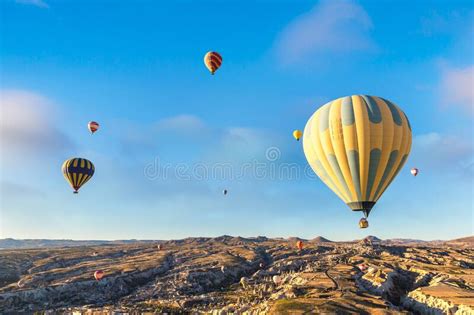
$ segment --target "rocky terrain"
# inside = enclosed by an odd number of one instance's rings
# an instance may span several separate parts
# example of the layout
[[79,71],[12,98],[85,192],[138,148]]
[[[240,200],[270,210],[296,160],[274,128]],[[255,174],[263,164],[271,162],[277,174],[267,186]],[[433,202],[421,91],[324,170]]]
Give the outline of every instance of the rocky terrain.
[[[472,237],[450,242],[437,242],[431,243],[408,240],[381,241],[373,236],[358,242],[331,242],[323,238],[303,240],[304,248],[299,251],[295,245],[297,238],[286,239],[250,238],[223,236],[215,238],[191,238],[177,241],[131,242],[83,246],[0,250],[0,313],[44,311],[56,311],[79,314],[89,312],[129,312],[247,314],[301,314],[305,313],[324,314],[474,314],[474,251]],[[96,281],[93,273],[98,270],[104,271],[104,278]]]

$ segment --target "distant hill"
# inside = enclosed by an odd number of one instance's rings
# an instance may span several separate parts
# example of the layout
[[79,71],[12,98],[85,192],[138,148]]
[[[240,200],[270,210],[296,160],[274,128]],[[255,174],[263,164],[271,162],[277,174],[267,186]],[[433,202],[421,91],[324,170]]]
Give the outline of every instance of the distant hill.
[[452,240],[451,240],[447,242],[460,243],[469,243],[474,244],[474,236],[468,236],[470,237],[465,237]]
[[[162,240],[135,240],[137,239],[108,241],[104,240],[72,240],[64,239],[60,240],[56,239],[20,239],[6,238],[0,240],[0,249],[27,249],[57,247],[88,246],[115,245],[122,245],[140,243],[166,242]],[[405,246],[437,246],[446,245],[455,247],[474,248],[474,236],[465,237],[447,241],[439,240],[428,241],[413,239],[408,239],[398,238],[382,240],[375,236],[370,235],[363,239],[352,241],[352,243],[363,242],[379,243],[384,245]],[[246,238],[235,236],[223,235],[215,238],[207,237],[192,237],[179,240],[165,241],[170,244],[202,244],[206,242],[222,242],[228,244],[242,245],[246,243],[265,242],[273,239],[262,236]],[[319,236],[308,241],[312,243],[331,243],[332,241],[321,236]],[[289,237],[286,241],[295,243],[299,240],[306,242],[307,240],[296,237]],[[275,240],[285,240],[281,238],[272,238]]]
[[375,236],[370,235],[366,237],[361,241],[379,242],[383,241],[379,238]]
[[299,241],[301,241],[306,242],[307,240],[297,237],[290,237],[286,239],[288,240],[287,241],[291,242],[295,242],[295,243]]
[[18,249],[37,248],[60,247],[85,246],[93,246],[108,245],[123,244],[142,243],[155,242],[157,241],[145,240],[117,240],[113,241],[95,240],[69,240],[65,239],[61,240],[53,239],[19,239],[8,238],[4,239],[0,239],[0,249]]
[[468,237],[460,238],[452,240],[445,242],[445,244],[453,246],[465,247],[470,248],[474,248],[474,236],[470,236]]
[[320,243],[328,242],[332,242],[332,241],[321,236],[319,236],[317,237],[312,239],[311,242]]
[[365,242],[369,241],[373,243],[375,242],[379,242],[384,245],[397,246],[427,246],[427,247],[448,245],[449,246],[474,248],[474,236],[465,237],[447,241],[441,240],[434,240],[428,241],[416,239],[395,238],[391,239],[382,240],[374,236],[368,236],[360,241],[361,242]]
[[427,242],[427,241],[415,239],[396,238],[395,238],[391,239],[383,240],[386,241],[393,243],[420,243]]
[[390,239],[384,240],[383,239],[382,244],[387,245],[404,246],[423,245],[428,242],[422,240],[412,239],[396,238],[394,239]]

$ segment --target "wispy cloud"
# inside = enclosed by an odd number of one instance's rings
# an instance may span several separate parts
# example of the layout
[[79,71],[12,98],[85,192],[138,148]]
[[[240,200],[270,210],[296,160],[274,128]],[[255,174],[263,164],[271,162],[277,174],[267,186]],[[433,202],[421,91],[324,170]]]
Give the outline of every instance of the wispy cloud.
[[10,157],[15,160],[17,156],[28,155],[48,155],[55,152],[63,151],[73,146],[71,140],[64,134],[55,127],[54,108],[51,102],[46,98],[42,96],[31,92],[20,90],[0,90],[0,152],[3,157]]
[[268,131],[256,128],[236,126],[222,127],[210,125],[197,116],[184,114],[163,119],[147,125],[131,126],[124,131],[120,131],[121,135],[120,141],[125,151],[130,151],[130,147],[145,150],[147,154],[151,152],[158,152],[163,155],[186,151],[185,157],[189,162],[196,158],[210,162],[250,160],[258,156],[263,157],[268,146],[274,145],[274,135],[270,135]]
[[16,0],[16,3],[27,5],[30,5],[42,8],[49,8],[49,5],[45,2],[41,0]]
[[[43,197],[45,194],[40,190],[34,187],[30,187],[30,186],[19,183],[8,181],[0,180],[0,196],[8,196],[7,200],[13,200],[12,196],[17,198],[21,198],[25,196]],[[3,197],[1,203],[6,200]]]
[[423,134],[416,136],[413,141],[413,147],[410,160],[413,164],[421,169],[426,169],[431,173],[440,173],[444,175],[448,173],[458,175],[472,175],[472,164],[474,161],[474,146],[472,142],[472,138],[464,138],[452,135],[430,132],[432,133]]
[[180,115],[168,118],[163,119],[156,123],[155,129],[159,130],[172,131],[182,133],[190,133],[201,132],[207,129],[206,124],[199,118],[193,115],[188,115],[182,114],[184,115]]
[[422,16],[420,19],[420,24],[419,33],[425,36],[430,37],[445,35],[450,35],[463,34],[466,30],[472,33],[472,28],[474,27],[474,23],[472,23],[472,19],[474,16],[474,11],[470,10],[462,11],[464,10],[455,10],[449,11],[433,11],[428,15]]
[[462,68],[453,68],[446,65],[442,71],[442,78],[440,84],[440,88],[443,104],[446,106],[456,106],[460,108],[464,111],[474,116],[474,65],[473,65]]
[[376,46],[375,42],[370,38],[369,31],[372,27],[372,21],[367,13],[361,6],[350,0],[334,0],[336,1],[323,0],[316,5],[311,11],[295,19],[282,31],[277,40],[277,51],[280,61],[284,64],[291,64],[310,56],[320,53],[347,52],[373,50]]
[[160,152],[167,151],[179,151],[179,147],[193,146],[207,142],[212,141],[212,129],[203,120],[196,116],[187,114],[182,114],[176,116],[165,118],[155,122],[146,124],[137,124],[130,121],[120,122],[121,128],[115,131],[119,134],[119,141],[121,145],[123,153],[135,155],[145,152],[147,153],[156,151],[161,148]]

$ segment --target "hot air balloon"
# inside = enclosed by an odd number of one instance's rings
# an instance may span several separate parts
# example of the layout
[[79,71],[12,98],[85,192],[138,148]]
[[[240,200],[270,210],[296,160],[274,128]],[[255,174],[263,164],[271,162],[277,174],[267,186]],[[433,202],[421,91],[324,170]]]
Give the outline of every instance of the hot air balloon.
[[360,95],[354,95],[337,99],[322,106],[311,116],[305,127],[303,137],[303,146],[305,155],[309,164],[322,181],[354,211],[362,211],[366,218],[375,204],[402,168],[409,154],[411,148],[412,134],[410,125],[407,117],[401,109],[391,102],[379,97]]
[[157,248],[159,251],[162,250],[162,244],[158,244],[157,247]]
[[98,270],[94,272],[94,278],[99,281],[100,280],[104,277],[105,274],[104,273],[102,270]]
[[368,266],[365,264],[358,264],[357,267],[359,270],[363,272],[367,270]]
[[223,192],[224,195],[227,195],[228,192],[227,189],[224,189]]
[[299,241],[297,241],[296,245],[299,251],[300,249],[300,252],[303,248],[303,243],[300,239]]
[[299,130],[294,130],[293,132],[293,136],[298,142],[303,134],[303,132]]
[[278,275],[274,275],[272,278],[273,281],[275,285],[279,285],[280,284],[282,280],[280,276]]
[[74,193],[77,193],[81,186],[85,184],[93,175],[95,170],[94,165],[89,160],[81,158],[72,158],[65,161],[62,166],[62,171],[64,176],[74,190]]
[[210,51],[204,56],[204,62],[206,66],[211,73],[213,76],[215,72],[221,65],[222,63],[222,58],[220,54],[219,53]]
[[366,228],[368,227],[368,223],[367,219],[363,218],[362,217],[359,221],[359,227],[362,228]]
[[91,133],[93,134],[99,129],[99,125],[98,123],[94,121],[90,121],[88,124],[88,128]]
[[412,168],[411,170],[411,174],[416,177],[418,175],[419,171],[417,168]]
[[224,273],[225,273],[225,269],[226,270],[225,266],[221,266],[221,272]]

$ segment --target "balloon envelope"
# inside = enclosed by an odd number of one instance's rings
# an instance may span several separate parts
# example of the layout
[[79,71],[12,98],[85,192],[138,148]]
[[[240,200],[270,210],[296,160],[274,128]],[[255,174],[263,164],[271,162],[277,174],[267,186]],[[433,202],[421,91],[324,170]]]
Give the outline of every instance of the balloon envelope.
[[322,106],[311,116],[306,125],[303,135],[303,146],[305,155],[309,164],[322,181],[354,211],[363,211],[367,217],[372,208],[399,172],[407,159],[411,148],[412,134],[409,122],[403,111],[390,101],[378,97],[362,95],[355,95],[337,99]]
[[299,130],[294,130],[293,132],[293,136],[298,142],[303,134],[303,132]]
[[272,279],[274,283],[275,284],[277,285],[281,283],[281,277],[277,275],[274,275]]
[[92,121],[88,123],[88,128],[89,130],[92,134],[96,132],[99,128],[99,124],[97,122],[93,121]]
[[99,271],[95,271],[94,274],[94,278],[97,280],[101,280],[104,276],[104,272],[101,270],[97,270]]
[[212,74],[214,74],[217,69],[221,66],[222,62],[222,58],[220,54],[219,53],[210,51],[204,56],[204,62],[206,66],[211,73]]
[[302,250],[303,248],[303,242],[301,241],[297,241],[296,245],[299,250]]
[[65,161],[62,166],[62,171],[65,178],[69,183],[74,190],[74,193],[77,193],[80,188],[92,177],[95,171],[94,165],[89,160],[81,158],[72,158]]

